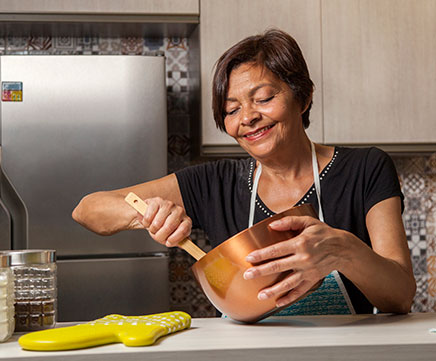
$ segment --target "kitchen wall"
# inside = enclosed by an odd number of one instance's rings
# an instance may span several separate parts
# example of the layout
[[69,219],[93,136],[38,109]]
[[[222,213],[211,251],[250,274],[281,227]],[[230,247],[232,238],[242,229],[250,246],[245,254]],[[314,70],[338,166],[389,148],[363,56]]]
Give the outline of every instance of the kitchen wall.
[[[90,54],[148,54],[166,55],[168,102],[168,169],[172,172],[190,164],[190,155],[194,148],[191,141],[190,116],[192,112],[189,108],[190,99],[188,66],[189,44],[187,38],[122,38],[62,37],[16,37],[12,38],[0,38],[0,54],[69,54],[73,55]],[[436,311],[436,154],[412,154],[393,155],[405,196],[405,211],[403,215],[418,288],[412,312]],[[192,258],[184,252],[177,249],[170,249],[170,302],[172,310],[183,310],[195,317],[204,317],[215,316],[215,310],[198,287],[189,270],[193,262]],[[206,251],[210,249],[203,231],[194,230],[191,237]]]

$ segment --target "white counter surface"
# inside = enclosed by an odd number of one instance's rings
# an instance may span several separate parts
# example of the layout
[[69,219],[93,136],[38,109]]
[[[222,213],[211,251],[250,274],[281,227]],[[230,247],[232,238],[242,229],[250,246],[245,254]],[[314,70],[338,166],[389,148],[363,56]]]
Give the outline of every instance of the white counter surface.
[[34,352],[21,350],[17,342],[20,335],[16,334],[8,341],[0,345],[0,360],[120,360],[124,361],[137,360],[225,360],[229,361],[238,360],[354,360],[436,360],[436,335],[429,332],[430,328],[436,328],[436,313],[405,315],[365,315],[343,316],[294,316],[268,319],[253,325],[240,324],[228,319],[193,319],[190,329],[161,338],[155,345],[137,348],[127,347],[122,344],[115,344],[80,350],[56,352]]

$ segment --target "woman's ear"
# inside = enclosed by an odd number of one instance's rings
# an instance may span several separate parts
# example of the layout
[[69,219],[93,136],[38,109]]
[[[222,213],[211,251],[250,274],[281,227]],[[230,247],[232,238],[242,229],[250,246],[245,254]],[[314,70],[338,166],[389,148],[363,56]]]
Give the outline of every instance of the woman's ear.
[[309,97],[308,97],[306,102],[302,108],[300,114],[304,114],[311,104],[312,102],[312,97],[313,93],[311,93]]

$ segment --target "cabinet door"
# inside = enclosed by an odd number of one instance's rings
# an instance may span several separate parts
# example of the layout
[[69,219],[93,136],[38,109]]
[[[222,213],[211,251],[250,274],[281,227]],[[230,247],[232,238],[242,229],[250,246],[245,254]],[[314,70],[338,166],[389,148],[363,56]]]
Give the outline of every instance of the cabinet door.
[[323,94],[324,98],[324,133],[326,143],[350,143],[354,144],[375,143],[385,144],[414,143],[430,143],[436,141],[436,40],[436,1],[432,0],[322,0],[322,9]]
[[117,0],[92,1],[86,0],[22,0],[18,1],[0,1],[0,13],[10,12],[21,13],[41,13],[45,14],[56,13],[93,13],[106,14],[110,13],[123,14],[131,13],[136,14],[163,15],[161,14],[194,15],[199,15],[199,0],[125,0],[121,1]]
[[322,141],[322,106],[321,85],[320,0],[219,0],[201,0],[200,7],[201,90],[202,102],[202,144],[204,153],[220,152],[220,149],[232,151],[237,151],[236,142],[227,135],[217,130],[212,116],[211,88],[214,64],[224,51],[237,42],[248,36],[261,33],[268,28],[275,27],[286,31],[294,37],[300,46],[307,62],[312,79],[315,84],[314,102],[311,112],[311,124],[308,130],[310,137],[316,141]]

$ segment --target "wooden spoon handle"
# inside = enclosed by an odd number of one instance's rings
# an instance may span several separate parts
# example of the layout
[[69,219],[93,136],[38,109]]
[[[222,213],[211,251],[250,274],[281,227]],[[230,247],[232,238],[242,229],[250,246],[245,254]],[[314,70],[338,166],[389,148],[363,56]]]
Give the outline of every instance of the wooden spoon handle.
[[[193,243],[190,238],[186,238],[177,244],[178,246],[183,249],[187,252],[197,260],[201,259],[206,253]],[[148,205],[139,197],[131,192],[125,197],[125,201],[131,206],[139,213],[144,216]]]

